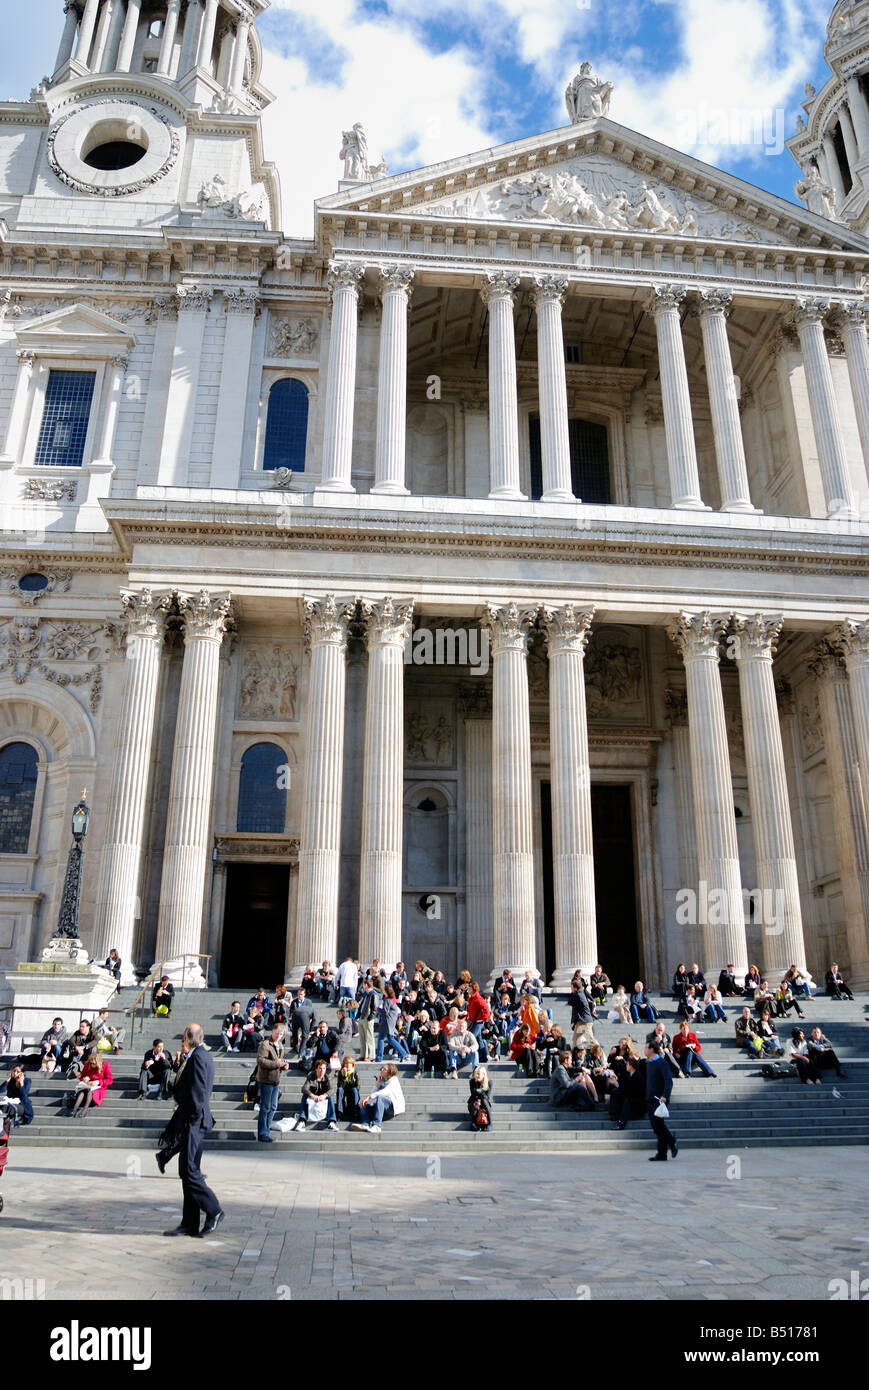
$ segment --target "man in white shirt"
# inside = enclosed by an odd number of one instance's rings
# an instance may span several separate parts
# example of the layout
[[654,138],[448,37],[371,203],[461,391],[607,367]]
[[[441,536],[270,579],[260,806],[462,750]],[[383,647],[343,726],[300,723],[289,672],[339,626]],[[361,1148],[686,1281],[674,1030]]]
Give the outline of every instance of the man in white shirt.
[[359,976],[358,970],[352,957],[348,956],[339,967],[334,977],[334,985],[338,992],[337,1002],[340,1006],[343,999],[355,1000]]

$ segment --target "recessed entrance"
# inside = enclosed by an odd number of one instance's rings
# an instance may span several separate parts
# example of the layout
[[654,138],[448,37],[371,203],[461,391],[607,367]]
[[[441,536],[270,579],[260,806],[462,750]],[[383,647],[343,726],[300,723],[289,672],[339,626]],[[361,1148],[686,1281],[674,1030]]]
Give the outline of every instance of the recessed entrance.
[[[630,786],[599,784],[591,787],[593,843],[598,957],[615,988],[621,982],[629,992],[640,973],[640,953],[638,936],[632,798]],[[545,941],[545,975],[549,980],[556,969],[551,798],[551,784],[544,781],[541,785],[541,818],[543,865],[543,894]]]
[[227,879],[219,974],[220,986],[232,988],[263,985],[271,991],[284,980],[285,967],[289,884],[289,865],[251,864],[229,864],[226,869]]

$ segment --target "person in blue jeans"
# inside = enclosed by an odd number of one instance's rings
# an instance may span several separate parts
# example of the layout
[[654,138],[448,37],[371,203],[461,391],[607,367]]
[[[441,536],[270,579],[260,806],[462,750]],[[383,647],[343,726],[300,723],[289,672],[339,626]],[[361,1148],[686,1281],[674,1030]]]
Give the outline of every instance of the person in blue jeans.
[[283,1059],[283,1045],[285,1029],[283,1025],[275,1025],[271,1031],[271,1036],[260,1043],[257,1054],[257,1079],[259,1090],[259,1107],[257,1133],[258,1143],[273,1142],[270,1135],[270,1129],[278,1106],[280,1080],[283,1073],[289,1069],[289,1063]]
[[690,1077],[695,1066],[704,1076],[714,1078],[716,1074],[711,1069],[701,1054],[701,1045],[695,1033],[691,1031],[687,1019],[680,1023],[679,1030],[673,1039],[673,1052],[676,1059],[686,1076]]
[[406,1061],[410,1055],[407,1046],[398,1033],[398,1024],[400,1016],[400,1009],[396,999],[395,991],[392,985],[385,985],[383,1001],[378,1018],[375,1062],[383,1062],[385,1049],[388,1045],[401,1061]]
[[630,1011],[633,1022],[638,1023],[641,1019],[654,1025],[657,1020],[656,1014],[645,992],[643,981],[636,981],[631,997]]
[[380,1134],[385,1120],[405,1112],[405,1099],[400,1085],[396,1065],[387,1062],[381,1069],[376,1090],[364,1098],[361,1108],[363,1121],[350,1126],[354,1130]]

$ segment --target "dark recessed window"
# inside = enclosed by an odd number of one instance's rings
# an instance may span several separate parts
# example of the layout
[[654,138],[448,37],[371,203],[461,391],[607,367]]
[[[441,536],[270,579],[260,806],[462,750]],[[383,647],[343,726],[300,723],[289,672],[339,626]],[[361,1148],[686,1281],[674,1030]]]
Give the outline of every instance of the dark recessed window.
[[95,380],[95,372],[58,371],[50,370],[35,460],[36,465],[65,466],[82,466]]
[[20,590],[28,592],[40,592],[44,590],[48,587],[49,580],[46,575],[36,572],[32,572],[21,577],[18,582],[18,586]]
[[575,342],[565,342],[565,360],[567,364],[574,365],[578,365],[582,363],[582,347],[581,343]]
[[238,801],[237,831],[251,833],[283,833],[285,828],[286,808],[287,765],[286,756],[281,748],[270,743],[258,743],[247,749],[242,759]]
[[112,140],[98,145],[85,156],[82,162],[94,169],[104,171],[116,171],[126,169],[136,164],[144,157],[146,150],[133,142],[120,140]]
[[424,812],[430,812],[438,810],[436,802],[430,798],[426,798],[418,804],[418,809]]
[[[607,430],[604,425],[579,419],[569,419],[569,427],[572,491],[583,503],[607,505],[611,504],[611,493]],[[531,490],[531,500],[539,500],[543,493],[542,449],[539,415],[531,415],[529,421],[529,439]]]
[[272,386],[269,395],[263,463],[263,470],[272,470],[283,467],[295,471],[304,471],[308,416],[308,391],[302,382],[292,379],[281,379]]
[[27,854],[38,774],[38,757],[35,749],[27,743],[9,743],[0,750],[0,853],[15,854]]

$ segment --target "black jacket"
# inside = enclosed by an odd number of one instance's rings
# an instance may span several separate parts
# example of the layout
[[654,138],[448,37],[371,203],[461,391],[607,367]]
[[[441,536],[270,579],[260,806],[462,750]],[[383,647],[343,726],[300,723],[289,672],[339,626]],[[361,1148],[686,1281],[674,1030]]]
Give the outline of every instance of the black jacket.
[[210,1052],[200,1044],[189,1055],[180,1070],[175,1084],[174,1097],[177,1108],[176,1112],[180,1123],[194,1128],[198,1127],[207,1131],[215,1127],[210,1105],[214,1081],[214,1061]]
[[568,1000],[571,1011],[571,1023],[574,1027],[578,1023],[589,1023],[593,1021],[594,1015],[592,1005],[587,993],[584,989],[580,988],[569,995]]

